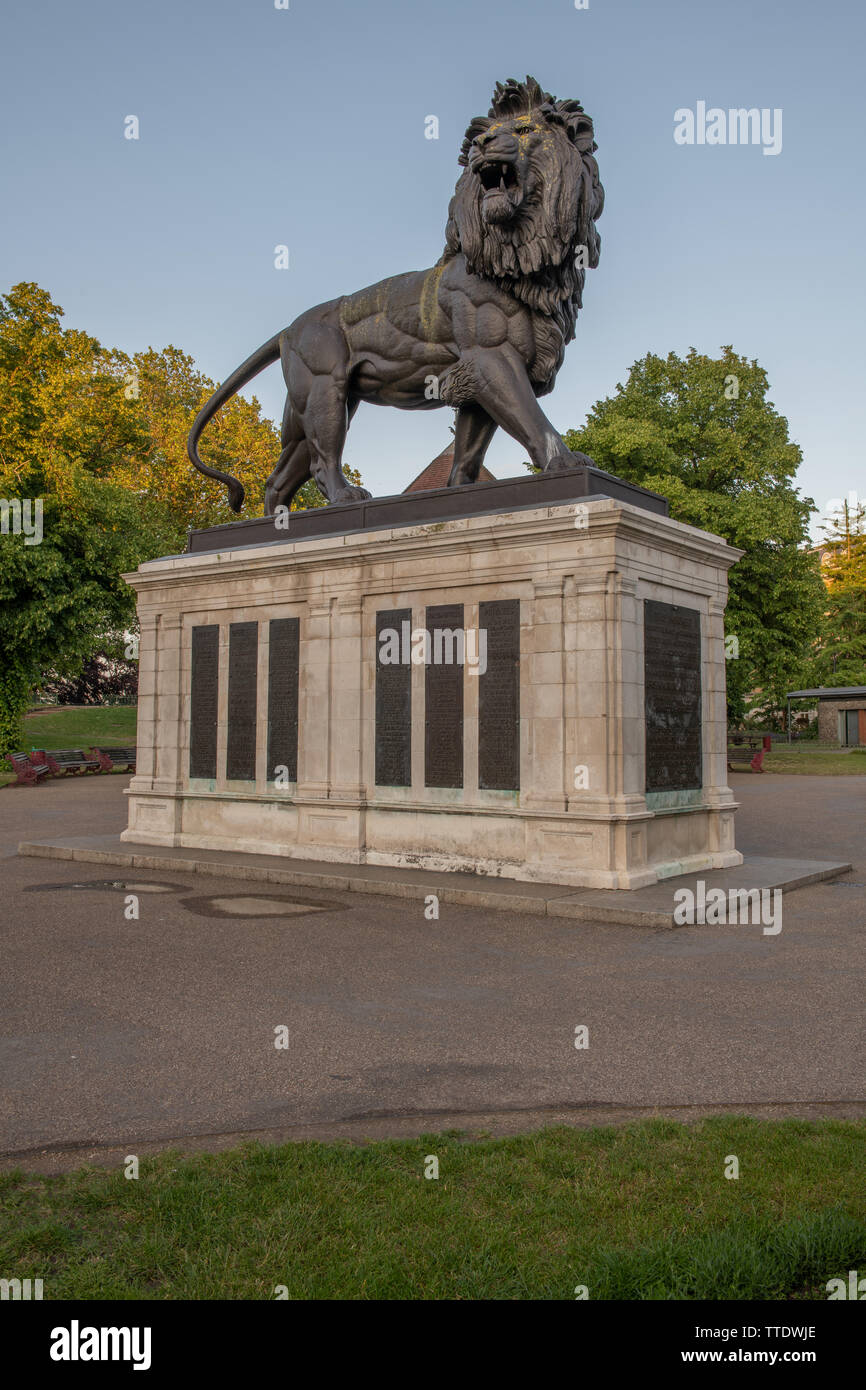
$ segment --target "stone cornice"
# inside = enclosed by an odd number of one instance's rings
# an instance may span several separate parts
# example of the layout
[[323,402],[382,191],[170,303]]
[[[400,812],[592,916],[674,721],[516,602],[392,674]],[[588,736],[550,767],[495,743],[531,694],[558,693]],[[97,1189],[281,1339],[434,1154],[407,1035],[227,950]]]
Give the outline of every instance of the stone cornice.
[[[141,594],[157,590],[170,581],[173,592],[202,582],[235,574],[254,578],[328,570],[331,593],[355,586],[357,568],[375,565],[429,564],[431,587],[435,582],[441,559],[461,552],[468,541],[503,560],[501,569],[494,564],[476,569],[479,583],[492,578],[500,582],[509,578],[508,551],[533,545],[539,546],[539,566],[549,577],[551,564],[564,574],[599,565],[603,557],[588,552],[586,542],[606,541],[610,547],[602,562],[615,565],[618,543],[630,542],[695,562],[705,558],[712,566],[731,567],[744,553],[711,533],[615,500],[597,499],[584,503],[589,525],[575,528],[573,503],[350,535],[172,557],[147,562],[123,578]],[[398,574],[386,579],[378,575],[374,587],[386,591],[404,587],[418,588],[418,579]],[[549,544],[557,547],[570,535],[576,544],[562,558],[542,553]],[[526,561],[513,576],[527,578]],[[336,576],[346,570],[343,583]]]

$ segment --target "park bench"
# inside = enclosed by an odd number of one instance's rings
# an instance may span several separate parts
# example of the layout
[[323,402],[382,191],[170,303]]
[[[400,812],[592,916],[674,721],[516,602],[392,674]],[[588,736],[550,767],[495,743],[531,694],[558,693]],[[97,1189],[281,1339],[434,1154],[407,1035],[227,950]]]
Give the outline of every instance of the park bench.
[[10,764],[16,774],[16,785],[36,785],[42,777],[51,776],[51,771],[47,763],[39,759],[36,755],[30,756],[23,752],[6,754],[6,759]]
[[[772,734],[750,733],[735,733],[730,735],[732,741],[727,750],[727,765],[729,770],[735,770],[733,763],[749,763],[753,771],[762,773],[764,769],[762,765],[765,754],[772,748]],[[761,747],[757,747],[760,741]]]
[[727,749],[727,765],[729,770],[736,770],[733,764],[749,764],[753,771],[763,772],[762,764],[765,753],[763,748],[755,751],[747,745],[734,746]]
[[91,752],[99,761],[101,770],[109,772],[114,768],[123,768],[127,771],[134,773],[136,766],[136,747],[99,747],[91,746]]
[[97,759],[88,757],[81,749],[66,749],[64,750],[34,750],[31,756],[44,761],[54,775],[61,775],[76,774],[80,772],[100,772],[100,764]]

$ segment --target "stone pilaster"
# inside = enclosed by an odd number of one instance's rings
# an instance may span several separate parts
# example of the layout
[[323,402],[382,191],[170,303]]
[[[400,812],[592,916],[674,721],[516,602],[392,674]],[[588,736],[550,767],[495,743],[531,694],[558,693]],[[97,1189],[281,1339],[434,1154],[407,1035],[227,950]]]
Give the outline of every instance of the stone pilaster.
[[331,735],[331,698],[332,688],[331,665],[331,600],[318,597],[309,602],[305,617],[301,618],[300,655],[299,725],[303,732],[298,753],[298,782],[297,795],[299,800],[327,800],[330,787]]
[[154,709],[156,757],[152,790],[159,793],[176,793],[182,786],[185,770],[181,765],[181,752],[184,741],[183,648],[184,627],[182,614],[174,610],[159,613],[156,634],[155,698]]
[[130,784],[130,791],[151,791],[156,762],[156,722],[157,613],[143,609],[139,614],[138,705],[136,772]]
[[521,741],[521,805],[533,811],[562,812],[567,809],[565,782],[565,679],[563,621],[563,576],[534,580],[532,599],[522,605],[521,636],[521,723],[525,731]]
[[360,595],[340,597],[331,616],[330,705],[331,713],[330,776],[329,800],[362,801],[365,794],[362,755],[363,690],[363,637],[362,633],[363,603]]
[[724,628],[725,599],[721,597],[709,597],[705,625],[705,640],[703,668],[703,780],[705,793],[723,802],[731,801],[733,796],[727,784],[727,716],[725,635]]
[[[463,728],[464,750],[464,801],[474,803],[479,803],[478,779],[479,775],[479,670],[477,665],[473,668],[467,664],[464,673],[464,715]],[[469,602],[464,605],[464,627],[467,633],[473,630],[479,634],[479,607],[477,602]],[[475,653],[480,652],[480,634],[476,639]]]

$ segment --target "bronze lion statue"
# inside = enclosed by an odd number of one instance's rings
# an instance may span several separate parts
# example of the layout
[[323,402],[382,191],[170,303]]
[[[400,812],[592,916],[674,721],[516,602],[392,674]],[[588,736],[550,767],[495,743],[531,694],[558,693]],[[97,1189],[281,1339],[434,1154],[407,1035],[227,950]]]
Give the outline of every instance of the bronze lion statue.
[[306,311],[256,351],[221,386],[197,415],[188,439],[189,458],[203,473],[227,485],[232,510],[240,511],[245,491],[238,480],[202,463],[196,448],[203,428],[223,404],[268,365],[280,358],[287,388],[279,459],[266,485],[264,510],[270,515],[312,477],[330,504],[371,496],[348,481],[340,466],[349,423],[361,401],[408,409],[457,408],[451,487],[475,482],[495,429],[500,426],[525,448],[533,464],[544,472],[589,464],[591,459],[568,450],[536,399],[552,389],[581,306],[585,269],[598,264],[600,242],[595,225],[605,200],[596,162],[593,123],[577,100],[556,100],[530,78],[497,84],[488,116],[471,120],[458,158],[463,170],[450,203],[444,254],[432,269],[398,275]]

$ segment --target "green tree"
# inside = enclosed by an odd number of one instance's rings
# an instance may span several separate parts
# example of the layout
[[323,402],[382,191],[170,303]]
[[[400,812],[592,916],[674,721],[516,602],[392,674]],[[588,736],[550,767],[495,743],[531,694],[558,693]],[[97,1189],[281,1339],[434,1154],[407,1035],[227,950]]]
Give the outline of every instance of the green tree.
[[[32,690],[47,667],[71,675],[105,632],[121,629],[134,615],[133,596],[120,575],[160,551],[170,531],[163,514],[110,480],[111,471],[129,454],[146,452],[150,445],[139,414],[130,411],[123,395],[122,361],[85,333],[60,328],[61,311],[37,285],[21,283],[0,299],[0,496],[4,501],[4,534],[0,535],[0,754],[20,744],[20,718]],[[29,512],[29,536],[19,524]]]
[[726,633],[736,638],[739,658],[728,662],[728,701],[731,720],[741,721],[750,695],[756,704],[783,710],[785,693],[808,672],[821,623],[822,591],[816,558],[808,549],[808,521],[815,504],[800,495],[793,482],[802,457],[799,447],[789,439],[787,423],[769,400],[766,371],[727,346],[715,360],[690,349],[686,357],[647,355],[632,366],[627,383],[593,407],[583,428],[564,435],[568,447],[588,453],[600,467],[666,496],[673,518],[721,535],[746,553],[730,572]]
[[821,684],[837,686],[866,684],[866,505],[858,502],[852,508],[846,500],[841,511],[825,526],[821,560],[821,572],[827,589],[825,619],[816,663],[818,680]]
[[[191,358],[175,347],[129,355],[105,348],[87,333],[61,327],[62,309],[37,284],[24,282],[0,297],[0,497],[5,505],[0,543],[0,755],[20,743],[20,717],[44,672],[75,676],[88,656],[117,639],[134,621],[134,594],[121,577],[149,558],[184,549],[187,529],[232,520],[223,488],[195,471],[186,456],[186,436],[195,415],[215,386],[197,370]],[[273,423],[261,417],[259,404],[235,397],[211,423],[204,452],[219,467],[239,473],[247,489],[247,510],[258,512],[264,483],[279,454],[279,435]],[[40,543],[18,526],[25,506],[35,515],[37,500],[42,510]],[[311,482],[293,502],[295,508],[323,505],[324,500]]]

